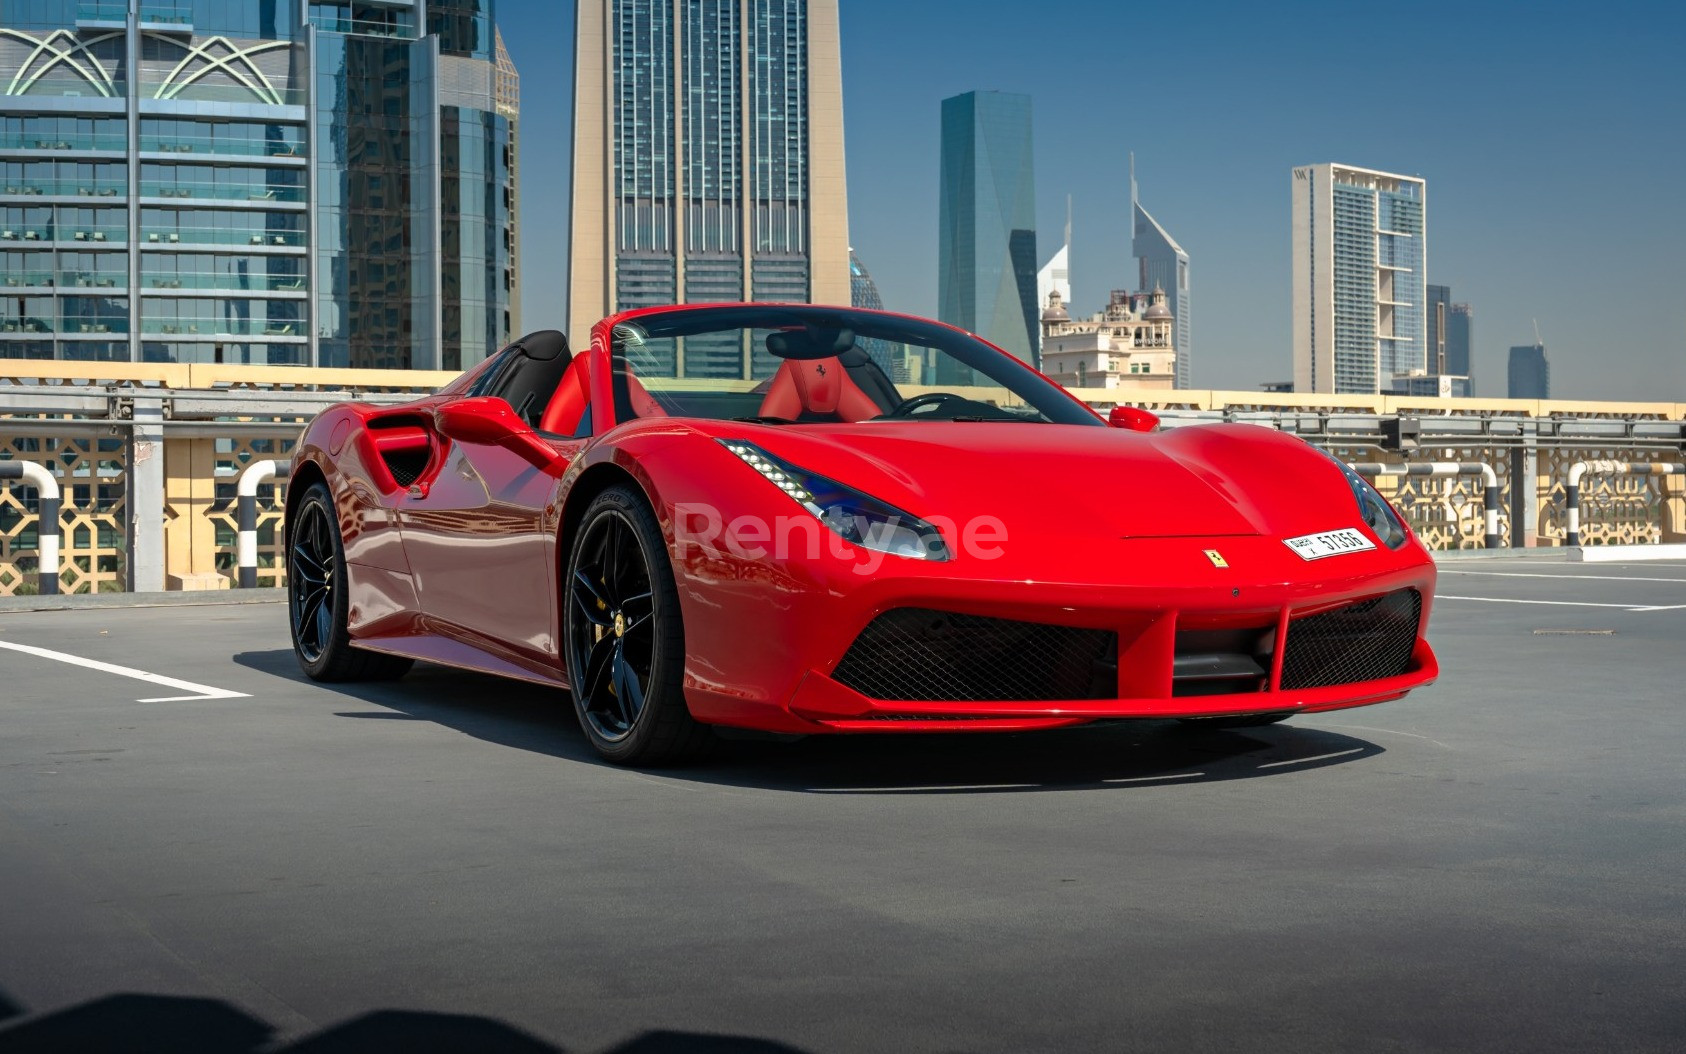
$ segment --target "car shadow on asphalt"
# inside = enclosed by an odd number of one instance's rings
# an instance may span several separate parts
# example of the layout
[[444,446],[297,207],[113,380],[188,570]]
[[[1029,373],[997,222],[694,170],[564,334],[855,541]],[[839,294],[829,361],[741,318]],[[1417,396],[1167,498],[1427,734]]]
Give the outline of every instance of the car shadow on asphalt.
[[[79,1051],[168,1051],[172,1054],[440,1054],[470,1051],[480,1054],[565,1054],[564,1049],[496,1020],[480,1016],[392,1010],[371,1012],[279,1047],[272,1045],[275,1030],[269,1024],[227,1002],[218,999],[121,993],[110,995],[0,1027],[0,1051],[13,1054]],[[609,1049],[604,1054],[678,1054],[682,1052],[764,1054],[804,1054],[796,1047],[756,1037],[651,1029]]]
[[[1317,727],[1315,715],[1261,728],[1229,729],[1159,720],[1112,721],[1030,733],[891,733],[797,738],[728,733],[705,759],[686,766],[651,770],[663,778],[740,788],[838,794],[1022,793],[1026,791],[1120,789],[1252,779],[1357,762],[1383,754],[1383,747],[1364,739]],[[290,649],[236,654],[235,663],[321,691],[382,709],[335,709],[336,717],[360,720],[426,720],[490,743],[590,765],[603,765],[583,737],[565,691],[421,663],[401,681],[314,685],[299,670]]]

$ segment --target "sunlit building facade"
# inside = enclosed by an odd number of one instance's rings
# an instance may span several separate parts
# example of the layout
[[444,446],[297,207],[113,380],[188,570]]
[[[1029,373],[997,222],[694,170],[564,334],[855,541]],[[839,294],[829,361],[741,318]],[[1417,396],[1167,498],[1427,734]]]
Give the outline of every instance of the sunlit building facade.
[[0,8],[0,280],[0,357],[432,368],[467,366],[507,340],[511,288],[508,127],[493,101],[492,0],[313,2],[302,0],[16,0]]
[[1072,318],[1063,297],[1056,289],[1050,293],[1040,319],[1043,334],[1042,371],[1065,387],[1081,389],[1131,387],[1166,389],[1175,386],[1175,321],[1162,288],[1147,292],[1113,291],[1103,311],[1084,318]]
[[1292,289],[1294,384],[1297,392],[1375,394],[1388,389],[1396,378],[1425,376],[1429,371],[1426,336],[1426,184],[1419,178],[1333,164],[1296,167],[1292,172]]
[[[592,322],[619,310],[672,303],[770,301],[848,304],[850,296],[837,0],[583,0],[577,5],[573,189],[569,311],[572,336],[582,342]],[[661,366],[682,377],[737,377],[769,371],[777,363],[755,360],[751,349],[692,340]]]

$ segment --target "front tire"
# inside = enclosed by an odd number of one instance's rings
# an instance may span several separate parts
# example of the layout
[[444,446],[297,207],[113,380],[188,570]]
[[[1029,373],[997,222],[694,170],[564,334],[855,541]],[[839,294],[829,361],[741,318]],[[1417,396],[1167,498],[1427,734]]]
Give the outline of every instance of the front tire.
[[288,513],[286,566],[289,600],[289,618],[295,655],[303,672],[313,680],[324,682],[395,679],[406,674],[414,663],[409,659],[356,649],[351,645],[348,627],[348,583],[343,544],[333,501],[326,485],[318,481],[310,486]]
[[631,765],[668,765],[699,755],[713,740],[712,730],[691,717],[683,696],[684,638],[677,591],[660,526],[640,492],[628,485],[617,485],[597,496],[587,509],[575,534],[564,577],[564,636],[571,693],[581,726],[594,749],[609,762]]

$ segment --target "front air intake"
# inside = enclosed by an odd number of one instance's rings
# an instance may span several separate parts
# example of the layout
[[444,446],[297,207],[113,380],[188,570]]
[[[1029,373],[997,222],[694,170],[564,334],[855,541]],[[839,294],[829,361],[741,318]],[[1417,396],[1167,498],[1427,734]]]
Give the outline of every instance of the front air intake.
[[857,637],[832,675],[838,682],[871,699],[897,701],[1041,701],[1115,698],[1117,637],[1115,632],[903,607],[879,615]]
[[1408,672],[1420,622],[1422,599],[1416,589],[1405,589],[1289,621],[1279,686],[1286,691],[1349,684],[1398,676]]

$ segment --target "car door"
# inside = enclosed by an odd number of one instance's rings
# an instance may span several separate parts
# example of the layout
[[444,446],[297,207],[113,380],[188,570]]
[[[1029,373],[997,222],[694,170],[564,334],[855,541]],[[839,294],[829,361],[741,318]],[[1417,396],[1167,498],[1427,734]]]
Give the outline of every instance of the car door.
[[[410,487],[398,505],[401,531],[425,623],[434,630],[525,668],[552,675],[559,667],[556,586],[556,484],[566,466],[583,449],[586,439],[536,432],[536,441],[556,454],[552,466],[537,465],[532,455],[494,441],[446,437],[435,427],[432,434],[440,455],[438,472]],[[520,389],[531,404],[530,383],[523,386],[519,367],[463,398],[502,398],[500,393]],[[556,384],[547,380],[544,401],[525,415],[528,425],[538,419]]]

